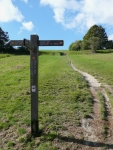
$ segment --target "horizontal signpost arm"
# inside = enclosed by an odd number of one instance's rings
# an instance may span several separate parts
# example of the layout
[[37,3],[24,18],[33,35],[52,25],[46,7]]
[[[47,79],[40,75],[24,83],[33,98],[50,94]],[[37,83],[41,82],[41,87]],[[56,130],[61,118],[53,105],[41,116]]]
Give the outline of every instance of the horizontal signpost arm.
[[26,46],[29,50],[34,51],[34,47],[31,43],[30,40],[25,39],[23,40],[11,40],[10,43],[11,46]]
[[[41,40],[37,41],[37,43],[38,45],[36,46],[63,46],[64,45],[64,41],[62,40]],[[26,46],[29,50],[34,51],[34,47],[31,43],[30,40],[25,39],[23,40],[11,40],[10,43],[11,46]]]
[[64,45],[64,41],[62,40],[39,40],[38,46],[63,46]]
[[10,46],[24,46],[24,41],[22,40],[11,40],[10,42]]

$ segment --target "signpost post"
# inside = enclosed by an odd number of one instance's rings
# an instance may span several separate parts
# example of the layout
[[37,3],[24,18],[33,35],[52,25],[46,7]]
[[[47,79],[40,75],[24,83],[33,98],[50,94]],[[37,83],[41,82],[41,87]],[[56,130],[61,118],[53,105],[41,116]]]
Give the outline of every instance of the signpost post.
[[36,35],[31,35],[31,45],[35,46],[34,47],[34,51],[30,51],[30,70],[31,86],[31,134],[35,136],[38,136],[39,132],[38,114],[38,52],[39,54],[38,44],[37,44],[39,40],[39,37]]
[[64,42],[63,40],[39,40],[39,36],[37,35],[31,35],[30,40],[25,39],[23,40],[11,40],[10,43],[11,46],[26,46],[30,51],[30,83],[31,99],[31,134],[35,137],[39,136],[39,130],[38,113],[38,60],[39,50],[39,46],[63,46]]

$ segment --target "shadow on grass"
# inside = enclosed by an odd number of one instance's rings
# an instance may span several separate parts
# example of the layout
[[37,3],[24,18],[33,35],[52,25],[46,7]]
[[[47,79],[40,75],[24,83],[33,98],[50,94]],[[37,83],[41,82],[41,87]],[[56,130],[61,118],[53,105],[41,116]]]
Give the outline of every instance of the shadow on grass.
[[[107,144],[100,142],[95,142],[82,139],[78,139],[71,137],[66,137],[58,135],[54,135],[50,133],[51,134],[43,134],[39,136],[41,137],[42,136],[46,137],[43,139],[46,141],[50,140],[48,141],[52,141],[56,138],[62,141],[63,142],[64,141],[65,142],[69,142],[83,145],[93,147],[97,148],[95,147],[103,147],[101,148],[105,147],[109,149],[113,149],[113,144]],[[26,144],[28,142],[31,142],[34,137],[32,136],[31,136],[26,140]]]
[[50,140],[54,140],[56,137],[57,138],[62,141],[67,142],[69,142],[83,145],[93,147],[97,148],[95,147],[103,147],[101,148],[105,147],[109,149],[113,149],[113,144],[107,144],[99,142],[95,142],[82,139],[78,139],[71,137],[65,137],[57,135],[56,136],[52,134],[42,134],[47,137],[50,136],[48,137],[53,137],[55,138],[54,139],[50,139]]
[[57,136],[57,138],[63,141],[67,142],[71,142],[84,145],[86,146],[97,147],[105,147],[113,149],[113,144],[107,144],[99,142],[95,142],[82,139],[78,139],[67,137]]

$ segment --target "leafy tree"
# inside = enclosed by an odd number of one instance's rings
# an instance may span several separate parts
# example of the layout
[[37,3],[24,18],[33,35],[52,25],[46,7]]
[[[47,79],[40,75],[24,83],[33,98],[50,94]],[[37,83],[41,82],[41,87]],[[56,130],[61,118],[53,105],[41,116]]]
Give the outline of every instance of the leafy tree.
[[24,47],[25,46],[21,46],[19,47],[15,50],[15,54],[22,55],[29,55],[30,54],[30,50],[29,52],[28,48]]
[[8,32],[4,32],[0,26],[0,50],[2,53],[7,46],[8,46],[7,43],[9,40]]
[[85,50],[89,50],[90,49],[89,44],[89,40],[83,40],[82,43],[82,49]]
[[96,37],[100,39],[100,46],[99,46],[101,50],[102,48],[103,50],[104,46],[105,48],[108,41],[108,38],[104,28],[101,26],[93,25],[88,31],[84,37],[83,38],[84,41],[88,41],[91,37]]
[[91,37],[89,40],[89,46],[91,49],[93,53],[94,51],[94,54],[99,47],[100,43],[100,39],[97,37]]
[[71,43],[69,47],[69,50],[72,51],[73,49],[73,47],[74,43]]
[[78,40],[76,41],[69,46],[69,50],[76,51],[78,51],[82,49],[82,41],[80,40]]
[[79,51],[80,50],[82,49],[82,41],[80,40],[76,40],[78,41],[75,41],[74,45],[75,43],[75,50]]
[[106,48],[109,49],[113,49],[113,40],[109,40],[107,43]]

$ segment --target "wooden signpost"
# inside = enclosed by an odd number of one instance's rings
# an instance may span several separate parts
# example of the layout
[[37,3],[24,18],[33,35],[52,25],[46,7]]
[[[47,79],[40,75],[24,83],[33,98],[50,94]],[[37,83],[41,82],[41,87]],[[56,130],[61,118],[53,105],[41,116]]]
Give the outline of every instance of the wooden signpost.
[[39,36],[37,35],[31,35],[30,40],[25,39],[23,40],[11,40],[10,43],[11,46],[26,46],[30,51],[30,83],[31,99],[31,134],[35,137],[39,136],[39,130],[38,113],[38,60],[39,50],[39,46],[62,46],[64,45],[64,41],[62,40],[39,40]]

